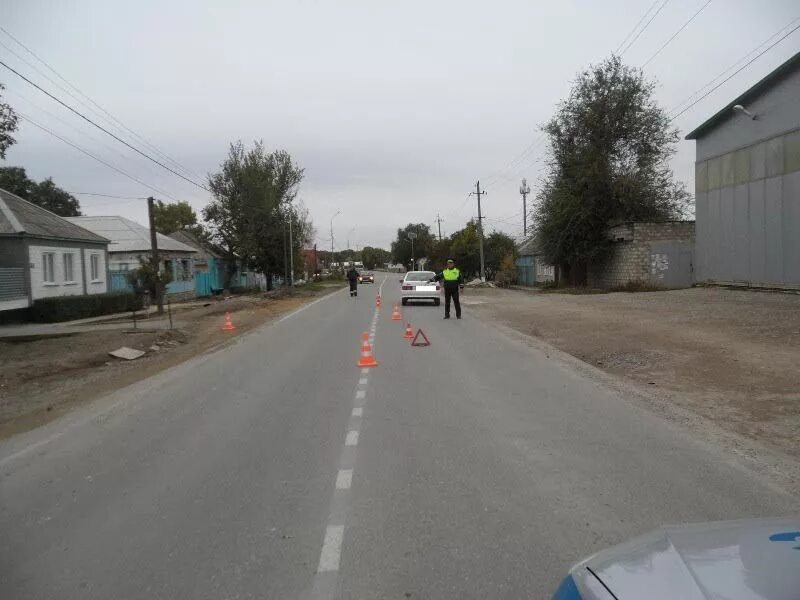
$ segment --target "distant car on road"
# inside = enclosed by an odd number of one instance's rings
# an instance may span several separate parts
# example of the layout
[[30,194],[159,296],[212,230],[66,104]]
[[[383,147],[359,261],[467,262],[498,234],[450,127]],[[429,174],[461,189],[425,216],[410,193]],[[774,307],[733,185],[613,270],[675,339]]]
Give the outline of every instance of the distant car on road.
[[364,272],[359,275],[359,283],[374,283],[374,274],[370,272]]
[[664,527],[619,545],[603,550],[573,567],[554,595],[552,600],[626,600],[646,598],[650,600],[702,599],[757,600],[793,600],[800,597],[800,518],[756,519]]
[[401,281],[401,299],[402,305],[406,305],[411,300],[432,300],[435,306],[439,306],[441,302],[440,293],[441,288],[439,282],[431,282],[435,275],[433,271],[408,271]]

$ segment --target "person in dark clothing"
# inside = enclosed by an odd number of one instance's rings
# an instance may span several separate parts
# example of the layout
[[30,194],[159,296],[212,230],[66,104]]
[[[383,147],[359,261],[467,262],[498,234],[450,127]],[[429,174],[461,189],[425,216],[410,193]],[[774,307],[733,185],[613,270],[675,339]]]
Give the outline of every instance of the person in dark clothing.
[[448,259],[446,268],[436,275],[432,281],[442,281],[444,285],[445,303],[445,314],[444,319],[450,319],[450,304],[452,299],[455,309],[457,319],[461,319],[461,309],[459,297],[459,292],[463,287],[463,278],[458,268],[456,267],[453,259]]
[[359,274],[357,270],[352,266],[348,272],[347,270],[346,276],[349,282],[350,288],[350,296],[353,297],[357,296],[357,290]]

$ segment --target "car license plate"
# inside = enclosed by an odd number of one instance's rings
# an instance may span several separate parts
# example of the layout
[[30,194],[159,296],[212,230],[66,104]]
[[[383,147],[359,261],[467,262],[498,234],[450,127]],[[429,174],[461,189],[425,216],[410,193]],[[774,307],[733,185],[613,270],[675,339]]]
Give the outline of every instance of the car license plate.
[[436,286],[432,285],[425,285],[419,286],[419,285],[414,289],[419,292],[435,292],[436,290]]

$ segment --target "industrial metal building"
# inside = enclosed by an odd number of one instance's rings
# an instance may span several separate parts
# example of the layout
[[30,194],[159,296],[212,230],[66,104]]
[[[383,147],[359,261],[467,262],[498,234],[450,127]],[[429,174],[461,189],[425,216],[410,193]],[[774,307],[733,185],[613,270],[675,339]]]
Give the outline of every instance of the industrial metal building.
[[799,52],[685,137],[696,142],[696,224],[695,279],[697,283],[728,284],[782,288],[800,288],[800,54]]

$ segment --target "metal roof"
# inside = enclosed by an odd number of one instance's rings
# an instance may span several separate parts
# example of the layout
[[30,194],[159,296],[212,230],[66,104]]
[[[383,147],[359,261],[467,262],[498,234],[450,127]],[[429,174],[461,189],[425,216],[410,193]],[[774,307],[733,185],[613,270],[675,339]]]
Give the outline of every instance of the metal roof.
[[763,94],[769,89],[790,75],[800,67],[800,51],[793,56],[723,108],[687,135],[684,139],[691,140],[699,138],[726,120],[735,116],[733,108],[737,104],[745,105]]
[[[149,251],[151,246],[149,229],[140,224],[120,216],[85,216],[83,217],[67,217],[69,221],[89,230],[110,240],[108,252],[128,252]],[[157,233],[157,242],[159,250],[196,253],[194,248],[182,243],[167,236]]]
[[101,244],[109,243],[107,239],[91,231],[5,190],[0,189],[0,235],[22,234],[49,239],[87,242]]
[[534,236],[532,236],[520,243],[518,247],[517,254],[521,256],[528,256],[533,255],[540,254],[538,239]]
[[168,234],[168,237],[190,246],[198,251],[215,257],[219,256],[214,250],[205,246],[192,232],[181,230]]

